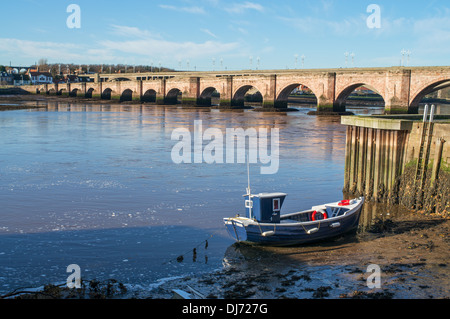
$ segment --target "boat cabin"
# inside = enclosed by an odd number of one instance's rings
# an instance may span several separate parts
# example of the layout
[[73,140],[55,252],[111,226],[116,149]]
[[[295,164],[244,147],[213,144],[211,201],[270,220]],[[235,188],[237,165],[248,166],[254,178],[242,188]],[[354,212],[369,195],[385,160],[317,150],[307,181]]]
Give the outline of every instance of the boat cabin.
[[261,223],[280,223],[281,210],[285,197],[288,195],[284,193],[261,193],[256,195],[254,194],[248,195],[244,195],[246,199],[245,201],[246,217],[257,221]]

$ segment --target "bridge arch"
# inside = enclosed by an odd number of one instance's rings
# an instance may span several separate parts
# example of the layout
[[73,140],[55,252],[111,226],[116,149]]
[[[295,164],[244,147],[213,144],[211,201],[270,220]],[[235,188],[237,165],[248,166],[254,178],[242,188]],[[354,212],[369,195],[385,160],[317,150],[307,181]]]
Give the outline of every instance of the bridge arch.
[[245,106],[246,98],[247,93],[254,91],[253,98],[248,102],[257,103],[263,105],[264,100],[263,96],[261,92],[256,86],[250,85],[242,85],[236,90],[233,96],[232,102],[232,106],[237,106],[241,107]]
[[313,90],[306,86],[301,83],[294,83],[286,86],[282,89],[276,98],[276,107],[287,108],[288,104],[288,99],[289,97],[296,88],[308,89],[314,96],[316,100],[312,102],[316,105],[318,104],[317,96]]
[[66,91],[68,90],[66,88],[62,88],[58,90],[57,95],[63,95],[64,92],[67,92],[66,94],[71,93]]
[[122,93],[120,97],[120,101],[122,102],[127,101],[132,101],[133,99],[133,91],[130,89],[125,89]]
[[92,98],[93,96],[93,94],[96,90],[93,88],[89,88],[86,90],[85,97],[88,98]]
[[72,90],[69,92],[69,97],[77,97],[77,96],[79,89],[76,88]]
[[113,90],[110,88],[105,88],[101,94],[101,99],[108,100],[110,100],[112,96]]
[[414,114],[418,113],[419,104],[425,96],[436,91],[446,88],[450,87],[450,77],[448,78],[442,78],[434,81],[423,86],[411,95],[411,99],[410,106],[409,105],[408,113],[412,113]]
[[337,92],[337,97],[334,103],[334,110],[336,110],[342,112],[346,111],[346,104],[347,100],[353,92],[357,89],[361,87],[364,87],[371,90],[371,91],[380,96],[383,100],[383,106],[384,108],[386,104],[386,100],[384,96],[375,88],[369,84],[364,83],[362,82],[358,82],[360,83],[356,83],[346,86],[341,92]]
[[218,90],[214,87],[211,86],[204,89],[201,93],[199,98],[198,99],[197,104],[202,106],[206,106],[219,105],[220,101],[220,94]]
[[180,89],[176,88],[173,88],[167,92],[165,99],[165,104],[172,105],[181,104],[182,102],[182,92]]
[[156,101],[157,96],[157,92],[153,89],[148,89],[143,95],[141,99],[142,102],[153,103],[157,102]]

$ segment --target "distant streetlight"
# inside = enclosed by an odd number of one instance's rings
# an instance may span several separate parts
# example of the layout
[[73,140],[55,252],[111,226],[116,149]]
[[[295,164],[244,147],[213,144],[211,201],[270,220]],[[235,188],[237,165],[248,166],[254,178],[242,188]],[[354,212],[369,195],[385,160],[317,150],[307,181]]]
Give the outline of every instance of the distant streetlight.
[[355,55],[353,52],[350,54],[352,62],[352,67],[354,67],[354,61]]
[[212,58],[212,61],[213,71],[215,71],[215,65],[216,59],[214,58]]
[[411,65],[410,64],[410,59],[411,51],[409,50],[406,51],[407,57],[407,66]]
[[298,54],[296,54],[294,55],[295,59],[295,69],[297,69],[298,59]]
[[302,62],[302,68],[304,68],[304,64],[305,60],[306,57],[303,55],[301,56]]
[[348,67],[348,61],[349,53],[347,52],[344,53],[345,59],[345,67]]
[[260,61],[260,57],[257,57],[257,69],[259,69]]
[[252,69],[253,60],[253,56],[251,56],[249,57],[250,63],[250,69]]
[[402,49],[401,52],[402,56],[401,61],[401,66],[404,66],[404,62],[405,54],[408,52],[404,49]]

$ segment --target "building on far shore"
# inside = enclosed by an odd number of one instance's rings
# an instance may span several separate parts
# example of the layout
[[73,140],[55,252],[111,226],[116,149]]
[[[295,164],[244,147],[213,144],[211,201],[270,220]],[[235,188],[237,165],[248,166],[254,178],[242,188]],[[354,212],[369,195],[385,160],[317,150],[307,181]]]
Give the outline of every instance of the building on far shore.
[[52,84],[53,82],[53,77],[51,73],[49,72],[42,72],[35,70],[30,70],[27,74],[30,78],[30,80],[33,85],[42,84]]
[[12,85],[14,80],[14,76],[13,75],[8,73],[6,71],[4,72],[0,72],[0,85]]

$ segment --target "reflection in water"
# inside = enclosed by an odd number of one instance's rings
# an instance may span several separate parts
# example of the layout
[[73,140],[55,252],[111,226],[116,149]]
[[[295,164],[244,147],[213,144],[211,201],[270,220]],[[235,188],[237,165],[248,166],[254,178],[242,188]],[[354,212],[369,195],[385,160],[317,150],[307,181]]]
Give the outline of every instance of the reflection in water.
[[[299,211],[317,204],[342,199],[345,144],[345,130],[337,117],[316,117],[307,115],[311,108],[299,107],[299,112],[280,114],[253,112],[248,110],[236,112],[195,108],[167,107],[148,105],[94,105],[48,102],[48,108],[23,111],[0,112],[1,133],[0,150],[0,163],[2,210],[0,214],[0,291],[10,291],[15,288],[64,281],[67,277],[65,270],[70,263],[79,264],[85,276],[101,280],[111,278],[133,284],[148,285],[163,277],[177,276],[216,269],[221,266],[225,251],[232,243],[222,224],[222,218],[243,212],[242,194],[247,186],[246,166],[242,164],[174,164],[171,159],[171,150],[175,143],[170,137],[174,129],[182,127],[194,131],[194,120],[202,120],[204,128],[280,128],[280,169],[275,175],[259,175],[259,163],[251,166],[252,189],[256,192],[282,191],[289,194],[283,212]],[[185,258],[183,262],[171,262],[184,253],[188,252],[208,238],[210,247],[198,251],[196,257]]]

